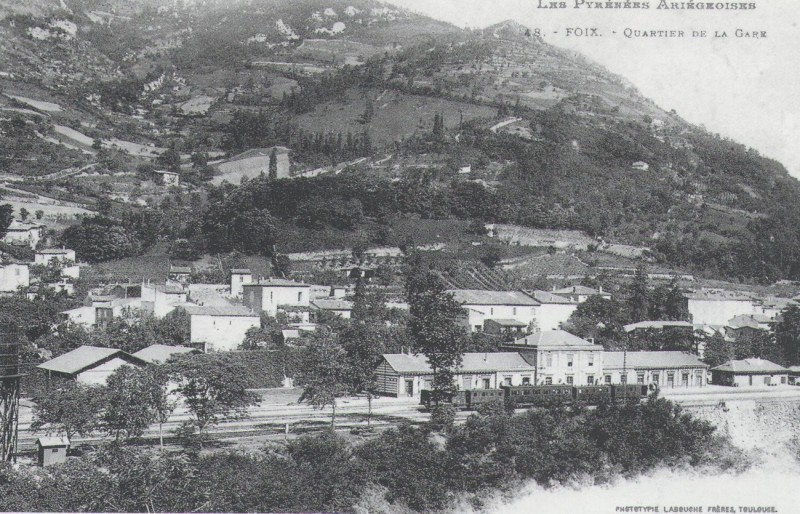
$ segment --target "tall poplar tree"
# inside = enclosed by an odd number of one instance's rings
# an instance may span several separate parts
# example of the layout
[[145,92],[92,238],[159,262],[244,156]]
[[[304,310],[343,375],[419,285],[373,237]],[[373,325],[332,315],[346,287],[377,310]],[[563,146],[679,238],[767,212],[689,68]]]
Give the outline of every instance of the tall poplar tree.
[[466,341],[466,330],[457,323],[463,312],[463,308],[446,289],[442,280],[434,271],[418,269],[413,263],[406,282],[406,295],[410,310],[409,328],[414,345],[413,351],[425,355],[433,373],[433,399],[436,404],[441,400],[449,398],[457,389],[454,380],[457,371],[461,364]]

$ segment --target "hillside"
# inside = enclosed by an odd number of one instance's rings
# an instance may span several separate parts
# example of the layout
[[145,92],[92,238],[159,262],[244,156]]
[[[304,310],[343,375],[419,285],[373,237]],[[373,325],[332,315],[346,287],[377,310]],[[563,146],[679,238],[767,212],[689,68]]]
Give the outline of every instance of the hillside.
[[[767,283],[782,278],[800,279],[798,226],[800,185],[778,164],[745,147],[686,123],[676,112],[666,112],[641,95],[631,84],[579,55],[547,44],[523,26],[510,21],[480,30],[465,30],[372,0],[263,0],[158,2],[154,0],[41,0],[18,6],[14,1],[0,3],[0,169],[10,177],[46,177],[61,195],[106,195],[137,208],[163,209],[164,192],[147,180],[151,167],[176,167],[203,210],[189,219],[164,211],[157,237],[190,239],[203,251],[253,250],[235,240],[248,225],[231,226],[213,217],[222,212],[253,209],[273,220],[267,239],[285,241],[292,228],[329,234],[316,240],[329,241],[340,231],[375,242],[388,238],[397,218],[452,218],[544,228],[580,230],[604,243],[623,243],[651,249],[643,258],[709,276]],[[295,185],[268,184],[257,177],[237,188],[214,188],[215,163],[250,149],[288,147],[289,175],[310,177]],[[94,178],[65,179],[88,166],[99,175],[116,174],[98,187]]]

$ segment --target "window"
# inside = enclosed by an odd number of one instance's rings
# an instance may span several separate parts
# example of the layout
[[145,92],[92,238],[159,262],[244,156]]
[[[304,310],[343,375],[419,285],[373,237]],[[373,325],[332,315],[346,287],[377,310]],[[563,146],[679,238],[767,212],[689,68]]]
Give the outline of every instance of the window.
[[488,378],[483,378],[482,381],[482,387],[485,389],[489,389],[490,387],[490,379]]
[[658,372],[654,372],[653,374],[652,372],[652,382],[656,384],[660,384],[660,375]]
[[689,383],[689,373],[683,373],[682,376],[682,382],[683,386],[688,387]]
[[303,294],[302,292],[298,292],[298,298],[297,300],[298,302],[302,302],[302,294]]
[[482,330],[482,326],[480,325],[475,325],[474,328],[476,332],[481,332]]
[[513,315],[516,316],[517,314],[517,309],[515,306],[513,309]]
[[612,377],[610,376],[612,375],[606,375],[605,374],[604,379],[605,384],[611,384]]
[[530,385],[530,377],[523,377],[522,380],[522,384],[525,385]]
[[782,376],[781,379],[781,384],[786,384],[787,382],[787,378]]
[[274,294],[271,290],[270,292],[270,302],[273,302],[273,296]]
[[57,453],[59,452],[59,448],[53,448],[49,451],[51,451],[51,453]]
[[494,315],[494,308],[490,308],[490,315]]
[[546,364],[548,367],[552,367],[553,365],[553,355],[551,352],[547,352],[549,353],[546,353]]
[[548,385],[552,385],[552,377],[548,377],[550,376],[546,377],[545,378],[545,384]]
[[592,375],[587,375],[587,385],[594,385],[594,376]]
[[771,377],[769,376],[765,376],[764,379],[764,384],[767,385],[771,385]]
[[572,354],[567,354],[567,367],[572,367],[573,365],[574,355]]
[[567,376],[566,378],[566,382],[568,385],[572,385],[573,383],[573,377],[571,376]]
[[644,373],[637,373],[636,376],[636,383],[639,384],[644,384]]
[[505,386],[510,386],[512,385],[512,377],[510,376],[505,376],[503,380]]
[[674,386],[674,373],[668,373],[667,375],[667,379],[668,387],[670,387]]
[[594,364],[594,357],[595,359],[594,353],[589,353],[588,360],[588,366],[593,366]]

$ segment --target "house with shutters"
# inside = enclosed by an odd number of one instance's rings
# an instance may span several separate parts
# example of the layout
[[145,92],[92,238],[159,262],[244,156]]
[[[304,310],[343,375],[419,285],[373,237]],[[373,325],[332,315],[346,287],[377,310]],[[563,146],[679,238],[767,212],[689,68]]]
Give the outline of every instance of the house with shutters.
[[536,332],[503,345],[503,349],[517,351],[535,369],[534,384],[539,385],[559,384],[564,385],[593,385],[602,373],[604,354],[603,347],[590,340],[586,340],[562,330],[535,331]]
[[243,298],[243,304],[256,312],[264,312],[274,317],[281,310],[288,312],[299,312],[310,310],[311,285],[284,279],[270,278],[251,283],[242,284]]

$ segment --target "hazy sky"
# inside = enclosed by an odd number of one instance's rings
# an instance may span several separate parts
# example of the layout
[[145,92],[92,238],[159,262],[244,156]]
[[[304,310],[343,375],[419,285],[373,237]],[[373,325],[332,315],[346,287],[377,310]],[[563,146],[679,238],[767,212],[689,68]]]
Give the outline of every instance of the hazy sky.
[[[510,18],[532,28],[541,28],[548,43],[579,51],[629,80],[664,109],[675,109],[685,119],[757,149],[763,154],[781,161],[795,177],[800,178],[800,33],[798,29],[800,3],[790,0],[755,0],[756,10],[737,11],[655,10],[659,2],[651,0],[649,10],[606,10],[574,8],[575,0],[567,0],[567,9],[537,9],[538,0],[390,0],[395,4],[464,27],[483,27]],[[626,28],[637,30],[683,30],[688,35],[692,30],[725,31],[729,38],[629,39],[622,35]],[[591,38],[567,37],[564,30],[569,27],[596,27],[604,36]],[[767,31],[766,39],[735,38],[734,31],[738,28],[751,31]]]

